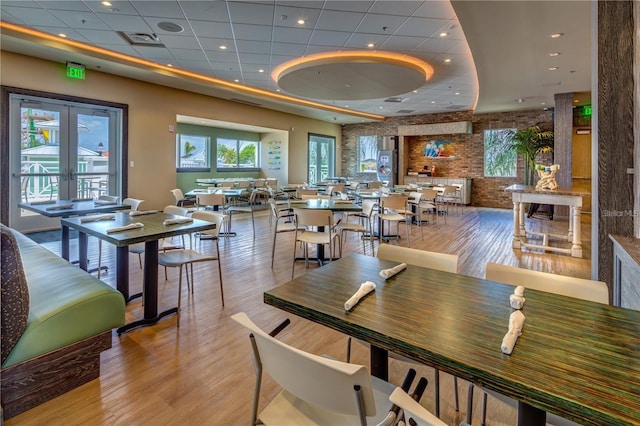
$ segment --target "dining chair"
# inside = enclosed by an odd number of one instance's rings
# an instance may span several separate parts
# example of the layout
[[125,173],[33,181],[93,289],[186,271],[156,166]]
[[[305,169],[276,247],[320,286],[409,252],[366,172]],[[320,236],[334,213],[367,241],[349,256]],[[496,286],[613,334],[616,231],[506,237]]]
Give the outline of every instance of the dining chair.
[[399,233],[399,226],[400,222],[405,222],[406,234],[409,248],[411,245],[411,236],[410,227],[411,217],[413,214],[408,205],[408,196],[401,195],[396,196],[388,196],[380,198],[380,212],[377,214],[380,221],[380,238],[390,238],[384,235],[384,223],[389,222],[389,227],[392,222],[396,222],[396,235],[398,239],[400,238]]
[[232,218],[234,214],[243,213],[249,213],[251,216],[252,227],[253,233],[253,237],[255,240],[255,225],[254,212],[257,206],[256,199],[261,194],[261,190],[254,189],[249,196],[247,205],[232,205],[227,208],[226,212],[228,215],[228,231],[231,232],[231,226]]
[[[556,294],[603,304],[609,304],[609,294],[608,287],[605,282],[566,276],[493,263],[486,263],[485,278],[489,280]],[[485,426],[487,399],[488,394],[513,407],[517,406],[517,401],[496,392],[481,388],[482,393],[481,414],[481,424]],[[557,426],[571,425],[576,426],[576,423],[551,413],[547,413],[547,423]],[[469,382],[467,416],[466,422],[470,423],[472,416],[474,384]]]
[[[215,223],[216,227],[212,230],[204,231],[199,233],[196,238],[201,239],[206,235],[206,239],[214,241],[216,250],[214,255],[202,253],[193,249],[178,249],[162,252],[158,254],[158,264],[166,268],[177,267],[179,271],[177,325],[180,326],[180,319],[182,291],[183,269],[185,273],[187,282],[187,287],[193,294],[195,285],[193,267],[195,263],[212,262],[217,263],[218,275],[222,305],[224,308],[224,297],[223,286],[218,238],[218,234],[223,222],[223,216],[212,212],[197,211],[191,216],[195,219]],[[191,241],[192,235],[188,235]],[[189,247],[193,247],[192,243]]]
[[[393,405],[389,399],[396,386],[370,375],[366,366],[352,364],[309,353],[284,343],[274,337],[288,323],[287,321],[270,333],[265,332],[252,321],[243,311],[230,317],[249,331],[252,353],[252,362],[256,380],[253,397],[251,425],[280,425],[368,425],[391,426],[397,423],[397,411],[392,411]],[[260,407],[263,373],[267,373],[282,389],[261,412]],[[444,424],[438,421],[431,425],[440,426]]]
[[[426,251],[388,244],[380,244],[377,253],[378,258],[390,261],[453,273],[457,273],[458,265],[458,256],[456,255]],[[434,412],[436,416],[440,416],[439,379],[439,370],[434,369],[434,394],[435,407]],[[457,377],[454,376],[454,399],[456,411],[459,411],[459,401],[457,381]],[[400,355],[389,351],[389,357],[398,360],[415,364],[417,362]],[[351,357],[351,349],[352,337],[347,338],[347,362],[349,362]],[[361,344],[368,345],[368,343],[358,340]]]
[[424,237],[422,225],[422,217],[423,217],[421,209],[422,197],[422,192],[416,191],[410,191],[408,197],[408,203],[409,209],[412,214],[412,217],[415,218],[416,223],[420,229],[421,235],[421,239],[424,240]]
[[[437,224],[438,222],[438,216],[439,210],[438,206],[439,202],[438,197],[438,191],[434,189],[423,189],[420,191],[422,195],[420,199],[420,203],[419,205],[420,209],[418,214],[421,216],[425,213],[427,213],[428,217],[434,216]],[[427,219],[428,221],[431,219]]]
[[218,194],[211,192],[212,193],[207,193],[197,194],[196,197],[195,206],[197,210],[204,209],[202,210],[213,209],[213,205],[218,205],[217,203],[219,200],[221,195],[224,199],[224,195]]
[[[335,254],[335,244],[334,240],[340,236],[334,228],[333,217],[331,210],[303,209],[294,208],[293,210],[296,227],[295,232],[293,257],[292,268],[292,278],[293,280],[295,269],[297,242],[303,243],[305,259],[305,268],[308,268],[308,262],[309,244],[322,245],[328,245],[331,259]],[[316,230],[311,229],[316,228]]]
[[[97,277],[99,280],[101,276],[102,266],[102,239],[98,239],[98,262],[97,273]],[[120,197],[118,196],[104,195],[98,196],[98,200],[116,203],[119,201]]]
[[[404,424],[419,426],[444,426],[448,424],[444,422],[425,408],[417,401],[400,387],[397,387],[391,394],[389,398],[390,402],[391,402],[402,410],[405,420]],[[468,426],[464,422],[459,425],[461,426]]]
[[295,221],[294,215],[288,207],[288,203],[284,205],[278,203],[276,199],[270,198],[268,201],[269,204],[274,226],[273,233],[272,254],[271,267],[273,269],[275,253],[277,235],[282,233],[293,232],[297,229],[304,230],[306,227],[298,225]]
[[195,200],[185,198],[185,197],[181,189],[177,188],[169,191],[171,192],[173,196],[175,201],[175,205],[180,207],[187,206],[192,206],[195,204]]
[[373,182],[368,182],[367,185],[368,189],[378,189],[382,187],[383,187],[384,183],[380,181],[371,181]]
[[362,210],[358,216],[355,216],[361,221],[359,223],[353,222],[348,222],[348,218],[356,215],[352,215],[345,216],[347,220],[342,222],[335,227],[340,236],[340,253],[342,253],[342,246],[345,241],[345,232],[350,232],[359,233],[363,244],[363,253],[366,254],[366,248],[365,239],[368,238],[370,242],[372,256],[375,255],[372,221],[373,214],[376,206],[376,202],[372,200],[364,200],[362,204]]

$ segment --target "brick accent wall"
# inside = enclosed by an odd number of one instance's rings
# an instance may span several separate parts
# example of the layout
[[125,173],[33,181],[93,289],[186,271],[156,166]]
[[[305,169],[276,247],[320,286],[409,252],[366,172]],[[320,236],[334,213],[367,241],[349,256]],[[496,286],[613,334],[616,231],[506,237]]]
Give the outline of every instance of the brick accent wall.
[[[502,128],[523,128],[537,124],[544,129],[553,130],[553,109],[545,110],[540,109],[514,112],[477,114],[470,111],[387,118],[384,122],[367,123],[344,125],[342,129],[342,175],[368,179],[372,176],[357,172],[357,159],[358,137],[362,135],[377,135],[381,141],[382,136],[398,135],[397,128],[401,125],[413,125],[465,121],[471,121],[473,125],[473,134],[467,134],[432,136],[415,136],[405,137],[407,144],[405,155],[405,164],[414,170],[420,170],[425,165],[436,166],[436,177],[472,178],[472,192],[471,199],[472,205],[485,207],[512,208],[511,196],[503,191],[509,185],[523,182],[523,158],[518,158],[518,178],[484,178],[484,130]],[[422,148],[428,140],[444,140],[452,142],[456,159],[428,159],[423,156]],[[540,157],[538,161],[545,164],[551,164],[553,154],[548,154],[544,157]],[[399,170],[401,176],[406,175],[407,170]]]

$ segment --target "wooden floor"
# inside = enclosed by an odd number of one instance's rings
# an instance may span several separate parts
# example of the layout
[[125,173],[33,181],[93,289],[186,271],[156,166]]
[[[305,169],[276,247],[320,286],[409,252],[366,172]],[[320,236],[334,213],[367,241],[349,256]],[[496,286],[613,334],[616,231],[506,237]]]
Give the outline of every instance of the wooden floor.
[[[291,273],[292,235],[278,235],[275,268],[270,269],[272,236],[266,211],[256,217],[256,237],[252,237],[250,220],[238,216],[233,225],[239,236],[220,242],[226,307],[221,306],[216,272],[213,266],[196,266],[195,293],[188,295],[184,286],[181,325],[177,329],[175,316],[167,317],[154,326],[133,330],[121,336],[113,335],[113,348],[102,354],[101,378],[5,422],[7,426],[48,424],[55,425],[226,425],[249,424],[254,378],[250,357],[250,345],[247,333],[230,319],[231,314],[244,311],[262,327],[272,328],[288,315],[262,302],[262,292],[289,280]],[[413,226],[411,247],[459,255],[459,273],[483,278],[485,263],[493,262],[584,278],[590,278],[590,222],[587,214],[583,219],[584,260],[565,255],[511,249],[512,211],[467,207],[457,216],[451,211],[446,223],[423,225],[424,241],[417,226]],[[290,316],[292,323],[278,338],[305,350],[345,360],[346,336],[299,318]],[[467,383],[459,380],[460,412],[455,412],[452,403],[452,379],[444,373],[441,378],[441,418],[450,425],[456,425],[466,417]],[[170,269],[168,282],[160,272],[159,310],[177,305],[177,271]],[[516,418],[516,411],[490,398],[487,425],[514,425]],[[566,231],[566,220],[527,219],[527,226],[537,230],[554,229],[558,232]],[[141,290],[142,276],[136,255],[131,255],[131,292]],[[398,384],[409,365],[391,360],[390,380]],[[127,321],[140,318],[143,310],[139,299],[127,306]],[[262,407],[279,390],[268,378],[264,385]],[[368,355],[366,349],[355,345],[352,362],[368,364]],[[345,246],[345,254],[362,251],[362,243],[351,236]],[[433,410],[433,394],[431,384],[422,400],[423,405]],[[111,246],[104,255],[104,262],[112,268],[115,251]],[[479,424],[479,395],[476,391],[473,424]],[[97,241],[90,237],[90,250],[96,263]],[[114,287],[115,274],[111,271],[101,278]],[[418,372],[431,380],[433,373],[429,367],[421,367]],[[58,253],[60,243],[47,243],[47,247]],[[296,264],[296,275],[304,273],[304,263]],[[211,242],[203,241],[200,250],[207,251]],[[391,243],[405,245],[407,241],[404,237]],[[72,240],[72,254],[77,251],[76,240]]]

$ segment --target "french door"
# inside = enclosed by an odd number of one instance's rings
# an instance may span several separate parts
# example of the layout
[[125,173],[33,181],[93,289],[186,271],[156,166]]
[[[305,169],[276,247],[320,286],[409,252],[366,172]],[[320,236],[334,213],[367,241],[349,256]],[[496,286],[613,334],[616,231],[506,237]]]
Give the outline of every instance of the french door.
[[335,171],[335,137],[312,134],[309,134],[308,145],[308,184],[315,184],[323,181],[328,177],[334,177]]
[[66,102],[14,94],[10,96],[9,124],[10,142],[9,148],[11,173],[9,218],[11,226],[22,231],[33,231],[59,227],[59,219],[49,219],[18,207],[18,203],[41,202],[82,198],[97,198],[102,195],[120,195],[121,181],[121,170],[122,110],[89,104]]

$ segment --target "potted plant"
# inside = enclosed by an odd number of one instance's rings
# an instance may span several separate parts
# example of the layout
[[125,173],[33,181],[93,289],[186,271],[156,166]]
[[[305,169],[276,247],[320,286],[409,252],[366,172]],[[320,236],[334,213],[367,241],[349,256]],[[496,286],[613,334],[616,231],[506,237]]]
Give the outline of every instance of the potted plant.
[[512,146],[518,154],[522,154],[524,158],[524,185],[534,185],[535,161],[537,155],[543,153],[548,153],[553,152],[554,135],[552,131],[543,131],[537,124],[523,129],[516,130],[512,135]]

